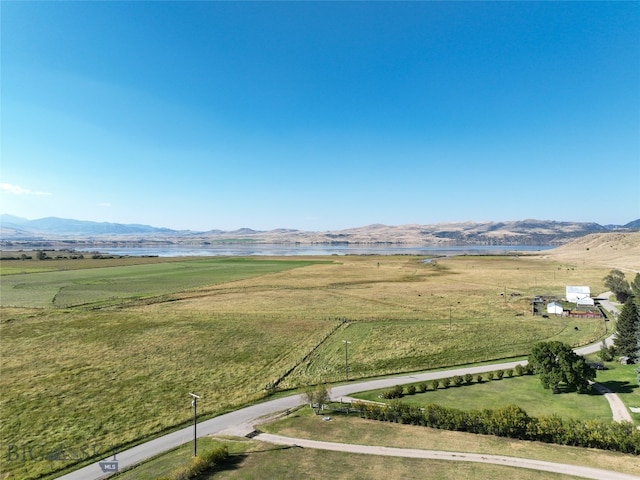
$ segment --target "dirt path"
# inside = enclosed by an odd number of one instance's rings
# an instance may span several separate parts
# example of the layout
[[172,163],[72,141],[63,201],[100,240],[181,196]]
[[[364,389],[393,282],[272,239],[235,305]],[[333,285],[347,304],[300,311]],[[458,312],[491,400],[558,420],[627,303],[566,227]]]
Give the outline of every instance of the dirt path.
[[596,480],[639,480],[640,477],[601,469],[520,458],[495,455],[399,448],[338,443],[311,440],[261,433],[254,438],[264,442],[281,445],[288,445],[307,448],[359,454],[391,456],[398,457],[486,463],[558,473]]
[[597,383],[593,383],[591,386],[604,395],[605,399],[609,402],[613,417],[613,421],[618,422],[628,421],[633,423],[633,420],[627,408],[618,395],[612,392],[607,388]]

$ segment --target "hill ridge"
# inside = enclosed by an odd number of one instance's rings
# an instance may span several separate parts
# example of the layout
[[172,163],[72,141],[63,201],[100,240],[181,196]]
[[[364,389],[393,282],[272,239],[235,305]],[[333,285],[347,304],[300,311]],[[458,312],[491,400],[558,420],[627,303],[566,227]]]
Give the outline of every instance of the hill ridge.
[[206,244],[210,242],[252,241],[259,243],[338,243],[361,244],[391,243],[395,244],[474,245],[560,245],[589,234],[616,231],[637,231],[640,221],[636,220],[624,226],[605,227],[594,222],[576,222],[530,219],[511,221],[489,221],[443,222],[432,224],[417,224],[387,225],[379,223],[339,230],[323,231],[304,231],[295,229],[279,228],[271,230],[255,230],[247,227],[229,231],[214,229],[207,231],[175,230],[138,224],[125,224],[87,221],[50,217],[34,220],[29,220],[9,215],[0,215],[0,238],[3,245],[15,242],[59,241],[64,240],[79,242],[87,241],[98,242],[131,242],[135,241],[174,244]]

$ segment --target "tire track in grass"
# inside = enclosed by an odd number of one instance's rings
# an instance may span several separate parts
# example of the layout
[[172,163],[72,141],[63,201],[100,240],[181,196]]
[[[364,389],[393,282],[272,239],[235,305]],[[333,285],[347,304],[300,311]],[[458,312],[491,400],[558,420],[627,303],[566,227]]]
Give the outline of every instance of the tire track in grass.
[[348,322],[344,319],[340,322],[314,347],[298,362],[292,367],[288,370],[275,381],[268,385],[268,388],[275,390],[278,386],[283,381],[289,376],[301,365],[308,361],[311,356],[318,350],[342,327],[346,328],[348,326]]

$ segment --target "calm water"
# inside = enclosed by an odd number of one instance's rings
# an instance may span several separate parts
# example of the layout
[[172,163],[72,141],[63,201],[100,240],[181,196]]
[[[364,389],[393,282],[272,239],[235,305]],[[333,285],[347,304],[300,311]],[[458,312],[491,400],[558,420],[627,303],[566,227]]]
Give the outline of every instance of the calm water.
[[434,246],[416,245],[412,246],[366,245],[292,245],[270,244],[249,245],[243,244],[228,244],[202,247],[187,247],[183,246],[169,247],[129,247],[115,248],[101,247],[99,252],[119,255],[136,256],[156,256],[165,257],[188,256],[296,256],[307,255],[316,256],[339,255],[414,255],[437,256],[473,254],[479,255],[488,254],[522,253],[548,250],[554,247],[544,246]]

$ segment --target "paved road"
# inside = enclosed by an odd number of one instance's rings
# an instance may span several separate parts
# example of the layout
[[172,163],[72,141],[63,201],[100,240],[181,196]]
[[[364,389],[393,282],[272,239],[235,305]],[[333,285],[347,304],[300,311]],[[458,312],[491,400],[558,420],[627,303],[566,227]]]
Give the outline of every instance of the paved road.
[[595,468],[549,462],[536,460],[495,455],[426,450],[348,444],[309,440],[262,433],[254,438],[272,444],[297,446],[303,448],[309,448],[361,454],[390,456],[412,458],[486,463],[558,473],[596,480],[638,480],[640,477]]
[[[201,437],[222,432],[237,432],[241,434],[248,433],[252,430],[252,425],[262,418],[297,406],[305,403],[302,395],[294,395],[254,405],[199,423],[197,427],[197,436]],[[337,386],[331,389],[331,399],[338,400],[357,392],[376,389],[388,388],[398,385],[443,378],[470,373],[474,375],[500,369],[505,370],[527,362],[523,361],[504,363],[398,376]],[[159,454],[189,442],[193,440],[193,427],[187,427],[180,430],[118,453],[114,456],[120,470],[130,467]],[[97,462],[58,478],[65,480],[98,480],[108,477],[112,473],[104,473],[98,461]],[[599,343],[575,350],[580,354],[597,352],[600,347]],[[611,343],[611,338],[606,341]]]

